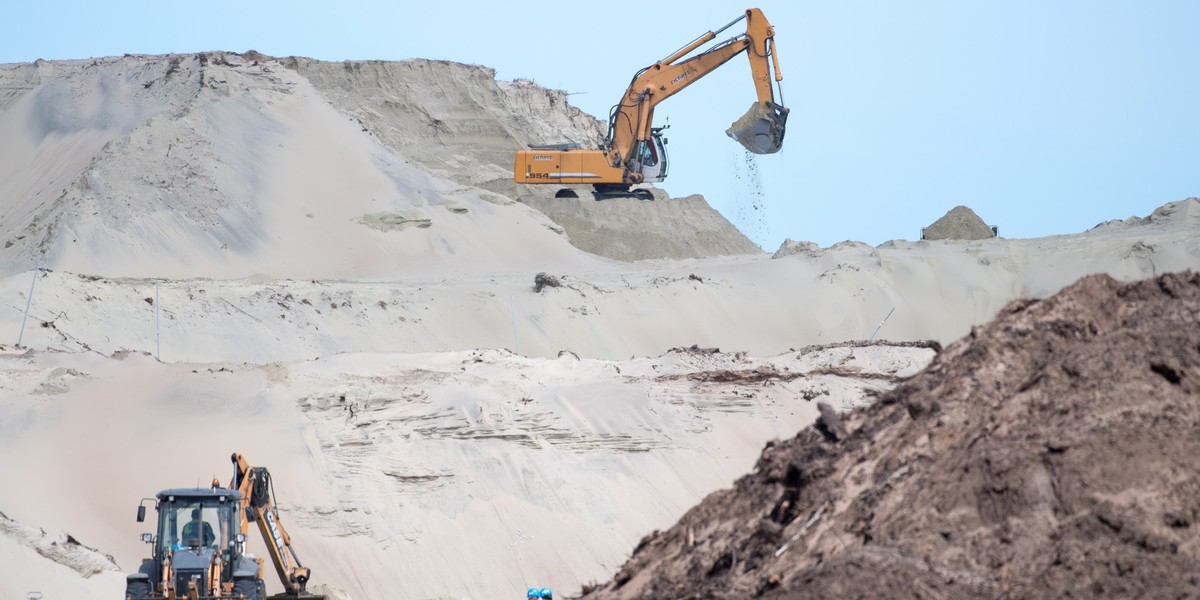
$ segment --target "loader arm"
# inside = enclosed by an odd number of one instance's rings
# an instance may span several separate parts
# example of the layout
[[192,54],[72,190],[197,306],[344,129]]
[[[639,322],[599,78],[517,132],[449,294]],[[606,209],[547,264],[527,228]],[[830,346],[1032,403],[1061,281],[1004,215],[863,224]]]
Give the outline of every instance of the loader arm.
[[[252,516],[264,541],[285,591],[289,596],[300,597],[306,594],[306,586],[311,574],[309,569],[302,566],[291,545],[291,541],[282,524],[272,498],[270,475],[266,468],[251,466],[242,454],[234,453],[231,459],[235,467],[235,476],[229,487],[241,493],[242,510]],[[248,535],[248,519],[241,519],[242,534]]]

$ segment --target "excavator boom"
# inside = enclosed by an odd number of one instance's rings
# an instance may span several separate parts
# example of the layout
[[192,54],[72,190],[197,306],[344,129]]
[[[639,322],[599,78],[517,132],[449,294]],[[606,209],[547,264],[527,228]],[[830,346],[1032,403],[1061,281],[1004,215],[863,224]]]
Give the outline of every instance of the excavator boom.
[[[760,125],[771,132],[771,143],[748,144],[736,135],[729,133],[749,150],[762,154],[776,152],[781,147],[785,128],[787,111],[775,102],[774,88],[771,77],[772,65],[776,82],[783,79],[774,52],[774,30],[759,9],[751,8],[738,18],[714,32],[708,32],[666,58],[642,70],[635,76],[622,101],[615,109],[610,124],[611,149],[620,156],[630,156],[634,144],[650,139],[654,108],[660,103],[691,85],[743,52],[747,52],[757,99],[749,112],[733,124],[739,131],[750,129],[760,119],[767,121]],[[704,44],[716,39],[716,35],[745,19],[747,25],[746,33],[732,38],[690,58],[682,59]]]

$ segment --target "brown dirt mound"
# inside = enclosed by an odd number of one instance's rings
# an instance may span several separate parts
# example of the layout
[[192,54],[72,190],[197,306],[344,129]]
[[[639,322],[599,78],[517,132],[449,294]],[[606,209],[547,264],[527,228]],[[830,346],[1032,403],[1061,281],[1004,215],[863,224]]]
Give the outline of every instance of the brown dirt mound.
[[767,445],[754,471],[728,489],[709,496],[668,531],[648,535],[613,580],[585,598],[809,598],[858,597],[917,598],[1200,598],[1200,360],[1200,275],[1188,272],[1125,285],[1105,276],[1088,276],[1050,299],[1013,301],[995,320],[944,350],[925,371],[893,389],[872,406],[843,416],[841,442],[810,427],[791,440]]
[[922,240],[975,240],[992,238],[996,236],[995,231],[990,227],[971,209],[965,206],[957,206],[922,231]]

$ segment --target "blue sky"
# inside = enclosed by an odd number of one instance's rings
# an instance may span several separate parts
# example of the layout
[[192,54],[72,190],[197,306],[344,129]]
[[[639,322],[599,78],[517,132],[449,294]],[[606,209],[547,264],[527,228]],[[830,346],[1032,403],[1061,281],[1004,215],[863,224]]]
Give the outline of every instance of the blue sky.
[[[1161,204],[1200,195],[1200,2],[1193,0],[1104,1],[1060,0],[782,1],[756,2],[775,27],[786,104],[791,110],[785,147],[776,155],[750,156],[723,132],[755,99],[746,62],[741,56],[658,107],[657,121],[669,120],[671,172],[663,187],[676,196],[698,192],[764,249],[774,250],[784,238],[830,244],[849,239],[878,244],[890,239],[916,239],[921,229],[958,204],[969,206],[1005,237],[1031,237],[1083,231],[1105,220],[1146,215]],[[703,33],[726,24],[751,5],[726,1],[562,3],[522,6],[496,2],[225,2],[17,2],[0,25],[0,63],[144,53],[257,50],[275,56],[302,55],[325,60],[435,58],[491,66],[501,79],[524,78],[571,93],[570,101],[595,116],[605,117],[635,73]]]

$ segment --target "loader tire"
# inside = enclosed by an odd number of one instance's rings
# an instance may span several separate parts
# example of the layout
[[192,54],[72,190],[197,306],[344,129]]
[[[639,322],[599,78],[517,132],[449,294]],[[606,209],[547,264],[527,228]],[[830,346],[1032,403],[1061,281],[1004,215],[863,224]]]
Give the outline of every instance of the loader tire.
[[265,586],[263,585],[261,580],[251,579],[239,579],[234,582],[233,593],[234,597],[244,596],[245,600],[262,600],[265,596],[264,590]]
[[126,593],[125,597],[135,600],[145,599],[150,597],[150,583],[147,581],[132,581],[127,583]]

